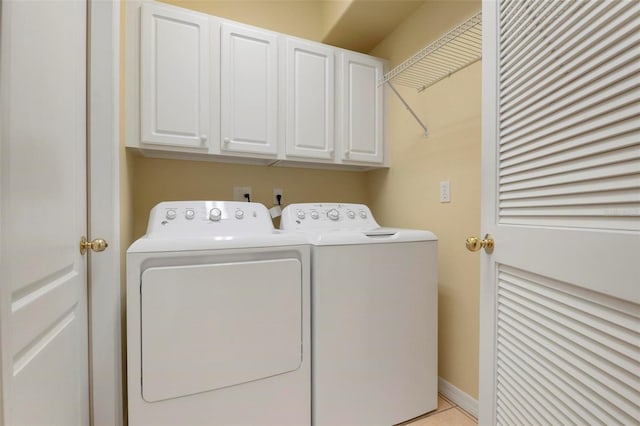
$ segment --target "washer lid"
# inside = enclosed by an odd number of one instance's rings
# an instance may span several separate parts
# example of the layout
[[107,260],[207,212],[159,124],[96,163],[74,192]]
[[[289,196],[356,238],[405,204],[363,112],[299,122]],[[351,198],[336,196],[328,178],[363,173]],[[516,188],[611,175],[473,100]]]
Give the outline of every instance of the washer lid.
[[336,229],[351,230],[366,230],[379,227],[370,210],[366,205],[362,204],[338,203],[299,203],[288,205],[282,212],[282,216],[280,224],[281,229],[289,231],[324,231]]
[[421,241],[436,241],[437,237],[430,231],[380,227],[374,218],[369,208],[363,204],[335,203],[301,203],[288,205],[282,212],[280,228],[293,233],[301,233],[305,235],[309,243],[317,246],[324,245],[368,244]]
[[430,231],[395,228],[383,228],[379,227],[368,230],[358,230],[354,231],[341,229],[337,229],[318,232],[319,231],[300,232],[306,236],[307,242],[315,246],[347,245],[358,244],[377,244],[410,242],[431,241],[437,241],[437,237]]

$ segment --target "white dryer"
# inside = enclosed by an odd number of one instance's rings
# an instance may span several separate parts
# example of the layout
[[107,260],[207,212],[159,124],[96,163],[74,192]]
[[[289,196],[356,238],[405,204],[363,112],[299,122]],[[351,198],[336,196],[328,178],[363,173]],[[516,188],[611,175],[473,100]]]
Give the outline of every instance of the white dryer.
[[312,247],[312,421],[315,426],[391,426],[437,409],[437,239],[433,232],[379,227],[367,206],[357,204],[320,203],[316,204],[291,204],[283,210],[280,229],[305,234]]
[[191,425],[287,425],[310,425],[310,248],[303,237],[274,229],[267,208],[257,203],[199,201],[185,202],[162,202],[152,209],[146,235],[132,244],[127,253],[127,341],[129,426]]

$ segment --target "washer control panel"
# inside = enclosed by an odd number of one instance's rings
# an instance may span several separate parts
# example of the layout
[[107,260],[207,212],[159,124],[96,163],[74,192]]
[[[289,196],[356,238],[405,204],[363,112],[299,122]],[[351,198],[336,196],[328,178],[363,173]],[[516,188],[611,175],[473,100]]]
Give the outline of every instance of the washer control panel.
[[162,202],[156,205],[151,211],[146,236],[153,237],[172,236],[176,235],[189,236],[233,235],[259,233],[273,233],[274,229],[270,215],[265,206],[259,203],[247,202],[219,201],[178,201],[174,202]]
[[378,228],[379,226],[373,217],[369,208],[363,204],[335,203],[302,203],[289,205],[283,210],[280,228],[284,230],[295,230],[354,229],[352,230]]

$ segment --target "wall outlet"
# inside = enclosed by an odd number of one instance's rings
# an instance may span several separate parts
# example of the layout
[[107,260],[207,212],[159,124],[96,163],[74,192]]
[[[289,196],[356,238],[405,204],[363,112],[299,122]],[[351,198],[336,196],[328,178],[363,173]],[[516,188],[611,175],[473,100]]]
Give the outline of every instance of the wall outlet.
[[451,201],[450,182],[451,181],[441,181],[440,184],[439,198],[441,203],[448,203]]
[[[282,204],[283,202],[283,189],[281,188],[274,188],[273,191],[273,200],[272,200],[274,205]],[[278,203],[278,199],[277,196],[280,195],[280,203]]]
[[253,201],[252,190],[251,186],[234,186],[233,189],[233,200],[236,201],[249,201],[245,196],[245,194],[249,194],[249,197],[251,201]]

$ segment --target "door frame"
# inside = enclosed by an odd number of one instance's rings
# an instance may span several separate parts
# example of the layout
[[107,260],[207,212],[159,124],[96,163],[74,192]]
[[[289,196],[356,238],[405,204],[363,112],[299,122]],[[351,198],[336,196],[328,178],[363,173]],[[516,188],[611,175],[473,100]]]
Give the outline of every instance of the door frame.
[[[123,377],[121,340],[122,297],[120,271],[121,263],[120,257],[119,142],[120,52],[120,36],[121,2],[117,0],[88,0],[87,33],[89,42],[87,70],[89,74],[87,84],[87,132],[88,204],[87,228],[89,236],[99,235],[109,242],[109,250],[88,259],[88,284],[89,330],[91,338],[89,342],[89,365],[94,367],[89,373],[90,388],[91,424],[123,425]],[[8,378],[2,375],[5,368],[0,368],[0,426],[5,425],[7,420],[3,402],[4,389],[8,384]],[[0,286],[0,294],[6,295],[6,289]],[[0,327],[0,341],[7,337],[2,335]],[[3,345],[0,345],[0,359],[5,359],[1,356]]]
[[124,420],[124,380],[122,332],[124,310],[121,278],[120,209],[120,41],[121,12],[125,4],[119,0],[88,0],[89,7],[88,26],[89,39],[88,88],[88,155],[87,160],[88,174],[88,233],[91,238],[105,238],[109,244],[109,249],[88,259],[88,296],[90,340],[89,345],[91,424],[122,425]]
[[[496,59],[497,49],[495,32],[497,27],[497,1],[483,1],[482,8],[483,31],[482,42],[482,100],[481,183],[481,228],[484,232],[492,234],[496,223],[496,213],[495,209],[497,181],[494,171],[496,166],[497,146],[497,100],[498,74]],[[494,293],[495,272],[490,256],[483,251],[480,255],[480,287],[479,350],[479,366],[489,365],[486,360],[495,360],[495,333],[493,327],[496,314],[495,297],[488,297]],[[495,364],[492,369],[480,369],[479,374],[478,423],[487,425],[495,424],[495,393],[490,391],[495,388]]]

